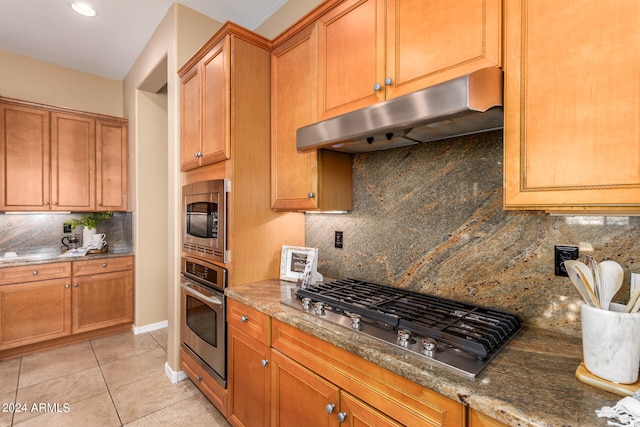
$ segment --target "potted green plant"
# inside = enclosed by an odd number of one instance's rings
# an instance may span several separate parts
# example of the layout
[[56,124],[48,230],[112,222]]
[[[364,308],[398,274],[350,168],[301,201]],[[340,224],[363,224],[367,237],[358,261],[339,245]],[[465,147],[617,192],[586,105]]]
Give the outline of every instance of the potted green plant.
[[110,211],[106,211],[104,212],[94,212],[83,215],[79,218],[73,218],[65,221],[65,225],[69,225],[72,230],[79,226],[83,226],[83,246],[85,246],[92,242],[92,235],[96,233],[96,229],[97,225],[110,218],[114,213]]

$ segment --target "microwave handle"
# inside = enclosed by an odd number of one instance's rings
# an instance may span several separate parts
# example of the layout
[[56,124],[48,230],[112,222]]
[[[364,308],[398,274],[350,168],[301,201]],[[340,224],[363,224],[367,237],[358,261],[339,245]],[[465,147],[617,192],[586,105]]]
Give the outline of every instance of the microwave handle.
[[222,301],[219,299],[215,297],[208,297],[203,294],[199,292],[194,290],[187,285],[183,284],[181,284],[181,286],[186,293],[194,297],[211,303],[214,304],[222,306]]

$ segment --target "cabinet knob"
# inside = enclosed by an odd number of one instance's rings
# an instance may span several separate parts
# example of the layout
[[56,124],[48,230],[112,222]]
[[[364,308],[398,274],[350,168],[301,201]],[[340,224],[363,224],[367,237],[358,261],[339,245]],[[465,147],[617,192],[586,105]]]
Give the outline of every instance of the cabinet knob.
[[241,322],[245,323],[249,320],[248,316],[244,315],[242,315],[241,318]]
[[261,366],[264,367],[266,367],[268,365],[269,361],[267,359],[263,359],[261,362]]
[[103,263],[102,266],[104,268],[108,267],[107,266],[107,263]]
[[196,376],[196,381],[200,382],[202,380],[202,376]]
[[74,287],[76,288],[80,286],[79,285],[78,283],[74,283],[73,286]]
[[70,286],[71,285],[67,284],[66,283],[65,288],[69,289],[67,288],[70,288]]
[[194,157],[197,158],[199,158],[203,156],[203,153],[201,152],[196,152],[195,154],[194,152]]
[[380,91],[382,87],[379,83],[375,83],[374,86],[374,91]]
[[57,202],[53,202],[53,206],[57,206]]
[[388,77],[387,77],[384,82],[386,86],[388,86],[392,84],[392,78]]
[[344,423],[345,422],[347,417],[347,413],[345,412],[339,412],[338,415],[338,420],[340,423]]
[[38,273],[37,269],[36,271],[35,269],[32,273],[33,275],[37,275]]
[[97,206],[102,206],[102,203],[98,203]]
[[330,403],[326,405],[326,411],[328,414],[332,414],[335,408],[335,405]]
[[309,198],[313,198],[315,197],[315,193],[311,192],[309,192],[308,195]]

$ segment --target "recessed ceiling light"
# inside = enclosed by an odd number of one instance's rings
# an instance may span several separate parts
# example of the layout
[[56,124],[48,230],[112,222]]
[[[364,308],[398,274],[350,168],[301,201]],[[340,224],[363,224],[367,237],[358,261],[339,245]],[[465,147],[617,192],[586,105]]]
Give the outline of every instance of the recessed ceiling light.
[[71,9],[77,13],[84,16],[90,17],[94,17],[97,15],[97,11],[90,6],[89,4],[81,2],[75,2],[70,4]]

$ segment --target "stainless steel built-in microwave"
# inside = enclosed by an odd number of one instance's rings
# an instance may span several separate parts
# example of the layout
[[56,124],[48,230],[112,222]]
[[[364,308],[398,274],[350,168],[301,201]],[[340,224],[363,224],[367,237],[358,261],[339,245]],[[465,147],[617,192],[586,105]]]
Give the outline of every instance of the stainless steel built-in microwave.
[[230,261],[230,254],[227,248],[226,219],[227,212],[226,208],[227,198],[230,186],[228,180],[221,179],[199,182],[183,186],[183,251],[188,253],[219,262],[226,263]]

